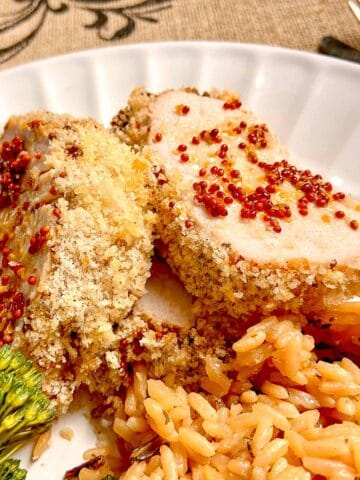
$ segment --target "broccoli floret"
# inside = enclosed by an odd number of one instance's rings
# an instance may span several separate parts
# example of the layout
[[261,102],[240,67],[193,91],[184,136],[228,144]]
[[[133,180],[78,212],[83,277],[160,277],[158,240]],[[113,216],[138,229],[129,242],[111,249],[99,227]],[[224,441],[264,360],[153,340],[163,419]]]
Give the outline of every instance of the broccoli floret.
[[27,472],[19,467],[20,461],[11,459],[7,460],[0,465],[0,480],[25,480]]
[[[0,349],[0,466],[5,465],[5,461],[28,440],[37,436],[48,429],[55,415],[55,409],[51,407],[49,399],[44,394],[41,389],[42,374],[35,368],[32,362],[28,360],[19,352],[13,352],[7,344]],[[25,478],[15,476],[11,479]]]
[[31,361],[26,359],[20,352],[14,352],[9,345],[4,345],[0,350],[0,372],[9,373],[13,373],[16,377],[21,379],[29,387],[40,387],[43,377],[41,373],[36,369]]

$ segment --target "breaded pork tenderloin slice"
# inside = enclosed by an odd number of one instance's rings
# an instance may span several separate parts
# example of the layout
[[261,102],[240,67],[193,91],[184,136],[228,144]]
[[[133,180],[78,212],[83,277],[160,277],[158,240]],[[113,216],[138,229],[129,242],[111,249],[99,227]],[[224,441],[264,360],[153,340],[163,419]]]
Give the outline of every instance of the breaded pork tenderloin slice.
[[2,262],[0,296],[0,343],[10,343],[30,356],[46,374],[44,387],[49,394],[57,398],[60,410],[65,410],[77,385],[88,382],[90,373],[96,371],[106,353],[118,340],[123,323],[136,300],[144,293],[146,280],[150,273],[152,213],[147,213],[146,162],[141,156],[134,154],[128,146],[120,144],[115,136],[93,120],[77,120],[69,116],[40,112],[13,117],[7,123],[0,145],[0,217]]
[[98,373],[94,375],[89,389],[98,399],[98,394],[102,394],[101,405],[112,403],[116,407],[120,390],[126,385],[131,385],[133,378],[133,366],[141,366],[141,371],[149,378],[162,378],[169,376],[178,383],[199,389],[201,377],[205,376],[206,357],[226,358],[232,355],[231,345],[234,338],[238,338],[238,334],[244,331],[249,326],[246,322],[216,314],[209,317],[201,308],[197,301],[188,293],[178,278],[171,270],[164,260],[154,256],[151,271],[151,275],[146,284],[146,292],[135,304],[128,321],[122,330],[119,345],[106,355],[106,360]]
[[253,310],[265,312],[280,310],[295,312],[301,310],[312,311],[360,293],[360,203],[349,196],[335,190],[331,184],[309,170],[303,170],[294,165],[281,143],[270,133],[269,128],[241,106],[239,99],[228,94],[218,98],[203,96],[187,91],[169,91],[155,96],[137,88],[130,98],[128,107],[120,112],[112,121],[113,129],[127,143],[138,143],[152,161],[156,184],[155,208],[159,214],[158,233],[163,243],[163,252],[171,266],[192,294],[203,299],[210,309],[218,310],[222,308],[234,316]]

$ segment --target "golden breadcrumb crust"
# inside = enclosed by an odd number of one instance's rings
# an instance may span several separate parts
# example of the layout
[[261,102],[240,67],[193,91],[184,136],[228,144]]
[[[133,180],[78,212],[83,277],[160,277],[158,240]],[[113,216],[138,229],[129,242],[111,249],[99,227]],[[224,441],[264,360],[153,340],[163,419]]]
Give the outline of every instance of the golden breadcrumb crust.
[[[69,116],[37,112],[10,119],[5,129],[5,139],[17,135],[24,136],[27,148],[31,153],[42,150],[42,174],[31,164],[26,174],[34,186],[22,195],[32,203],[46,197],[51,187],[53,193],[48,200],[34,211],[30,206],[22,224],[15,229],[15,236],[21,239],[18,249],[26,250],[30,236],[44,224],[50,227],[49,239],[37,258],[35,266],[39,280],[35,288],[28,293],[30,303],[15,335],[14,346],[32,358],[45,373],[44,389],[51,396],[57,399],[60,411],[65,411],[72,399],[72,393],[80,383],[92,384],[102,363],[106,362],[107,353],[117,345],[122,325],[134,303],[145,292],[145,283],[149,273],[152,244],[151,232],[154,215],[147,210],[148,192],[146,188],[147,162],[127,146],[119,143],[116,137],[93,120],[76,120]],[[60,211],[59,219],[53,215],[54,207]],[[35,128],[30,125],[34,118],[39,123]]]
[[[245,258],[231,250],[230,245],[217,243],[209,239],[195,221],[182,199],[178,197],[176,185],[168,181],[165,168],[161,183],[154,180],[154,192],[151,201],[158,215],[156,230],[162,242],[162,253],[190,293],[201,298],[210,311],[218,311],[222,309],[234,316],[253,311],[268,313],[273,311],[308,312],[322,309],[326,306],[360,294],[360,271],[331,262],[330,264],[311,264],[305,259],[300,258],[281,264],[270,263],[260,264]],[[157,159],[152,152],[146,148],[151,117],[152,102],[156,97],[139,88],[134,90],[129,100],[128,107],[118,113],[112,121],[112,128],[122,141],[143,147],[143,153],[153,164],[153,170],[158,172]],[[220,93],[214,90],[210,95],[225,100],[233,99],[235,95],[230,92]]]

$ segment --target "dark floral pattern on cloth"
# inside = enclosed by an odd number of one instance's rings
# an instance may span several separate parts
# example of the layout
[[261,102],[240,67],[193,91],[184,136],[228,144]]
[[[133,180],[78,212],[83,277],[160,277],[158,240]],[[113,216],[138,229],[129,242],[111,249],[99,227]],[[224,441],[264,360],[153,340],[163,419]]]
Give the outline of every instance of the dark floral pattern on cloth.
[[[72,8],[80,9],[89,13],[92,18],[91,22],[82,26],[89,29],[94,29],[101,40],[110,41],[119,40],[129,36],[135,29],[138,21],[157,23],[158,19],[155,15],[163,10],[170,8],[173,0],[9,0],[14,5],[10,12],[2,13],[0,8],[0,63],[4,63],[24,49],[36,36],[44,24],[48,15],[53,14],[64,14]],[[9,42],[9,33],[13,34]]]

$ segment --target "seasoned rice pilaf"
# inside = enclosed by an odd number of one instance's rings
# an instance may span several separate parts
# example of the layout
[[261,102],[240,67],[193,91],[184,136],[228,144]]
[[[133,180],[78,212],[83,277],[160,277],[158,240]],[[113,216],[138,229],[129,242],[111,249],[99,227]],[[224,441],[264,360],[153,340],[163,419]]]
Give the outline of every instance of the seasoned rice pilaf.
[[132,464],[122,476],[122,480],[162,479],[167,480],[232,480],[241,479],[264,480],[308,480],[312,478],[343,479],[354,480],[360,473],[360,368],[347,358],[331,363],[317,359],[312,336],[301,333],[301,326],[296,317],[279,318],[272,316],[249,328],[244,336],[233,344],[234,358],[225,364],[217,357],[207,357],[205,363],[206,375],[201,379],[201,391],[188,393],[181,386],[174,384],[172,375],[165,376],[164,381],[148,379],[145,366],[134,366],[134,383],[127,391],[123,409],[118,410],[113,429],[133,449]]

